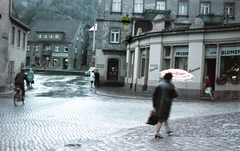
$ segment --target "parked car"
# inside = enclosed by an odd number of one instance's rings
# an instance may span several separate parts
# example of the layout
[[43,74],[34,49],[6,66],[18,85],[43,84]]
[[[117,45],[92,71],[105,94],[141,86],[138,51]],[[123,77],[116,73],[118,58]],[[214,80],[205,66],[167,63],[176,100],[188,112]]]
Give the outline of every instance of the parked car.
[[88,71],[85,72],[85,76],[90,76],[90,73],[95,70],[95,67],[90,67]]

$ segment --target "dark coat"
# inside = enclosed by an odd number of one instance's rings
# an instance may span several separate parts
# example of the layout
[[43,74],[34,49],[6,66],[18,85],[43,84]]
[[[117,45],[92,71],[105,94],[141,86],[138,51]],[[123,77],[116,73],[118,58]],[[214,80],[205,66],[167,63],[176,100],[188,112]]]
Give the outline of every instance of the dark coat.
[[173,99],[174,98],[178,96],[178,92],[175,90],[175,86],[169,81],[167,80],[163,80],[163,81],[159,83],[155,89],[154,93],[153,94],[153,107],[154,107],[156,111],[156,115],[159,119],[161,121],[166,121],[168,119],[171,108],[172,103]]
[[26,82],[28,82],[27,75],[23,72],[21,72],[17,74],[15,78],[15,84],[24,84],[24,80],[26,80]]

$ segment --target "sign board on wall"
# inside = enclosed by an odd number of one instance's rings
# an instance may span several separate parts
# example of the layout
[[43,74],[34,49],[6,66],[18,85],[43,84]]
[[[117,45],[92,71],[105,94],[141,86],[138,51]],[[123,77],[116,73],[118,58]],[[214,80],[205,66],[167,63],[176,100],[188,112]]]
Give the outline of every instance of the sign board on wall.
[[215,57],[216,56],[217,48],[215,47],[206,47],[205,56],[210,57]]
[[68,53],[52,53],[52,56],[55,57],[63,57],[67,58],[68,57]]
[[221,52],[221,56],[240,56],[240,46],[236,47],[222,47],[220,48]]
[[174,47],[175,55],[175,57],[188,57],[188,47]]

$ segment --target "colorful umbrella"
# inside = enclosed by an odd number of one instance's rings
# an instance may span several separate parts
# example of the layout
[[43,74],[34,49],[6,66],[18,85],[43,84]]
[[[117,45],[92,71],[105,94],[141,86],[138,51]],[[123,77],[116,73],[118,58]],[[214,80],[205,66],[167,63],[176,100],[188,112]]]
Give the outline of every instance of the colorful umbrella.
[[164,70],[160,72],[160,77],[163,78],[166,73],[171,73],[173,76],[172,81],[182,82],[189,81],[193,80],[194,76],[190,73],[184,70],[180,69],[166,69],[168,70]]

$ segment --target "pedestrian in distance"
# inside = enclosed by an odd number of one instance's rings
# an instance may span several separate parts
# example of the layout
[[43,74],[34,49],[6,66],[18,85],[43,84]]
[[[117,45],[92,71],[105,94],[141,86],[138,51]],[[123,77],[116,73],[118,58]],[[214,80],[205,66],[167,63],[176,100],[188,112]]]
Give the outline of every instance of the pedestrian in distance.
[[207,76],[205,76],[205,91],[204,91],[207,95],[208,93],[211,98],[212,101],[213,99],[213,97],[211,93],[212,89],[211,85],[211,81],[209,77]]
[[100,75],[97,68],[95,74],[94,72],[95,77],[94,86],[97,87],[99,86],[100,76]]
[[29,84],[29,82],[27,78],[27,74],[25,74],[25,69],[21,69],[21,72],[16,75],[14,85],[15,83],[15,87],[17,87],[19,85],[22,91],[22,101],[24,101],[25,92],[24,83],[24,79],[26,82],[28,86]]
[[29,82],[28,87],[29,87],[31,83],[31,86],[34,82],[34,73],[32,69],[33,68],[30,68],[27,74],[27,77]]
[[94,83],[95,79],[94,70],[90,73],[90,80],[91,88]]
[[170,135],[173,131],[172,132],[169,126],[168,121],[168,120],[172,104],[173,98],[177,97],[178,95],[177,89],[175,87],[171,82],[173,75],[170,73],[166,73],[163,78],[163,79],[156,87],[154,91],[152,100],[153,104],[153,107],[155,111],[155,116],[157,116],[158,120],[157,127],[156,125],[155,139],[160,139],[164,137],[161,135],[160,134],[160,130],[163,124],[164,123],[166,127],[166,133]]

